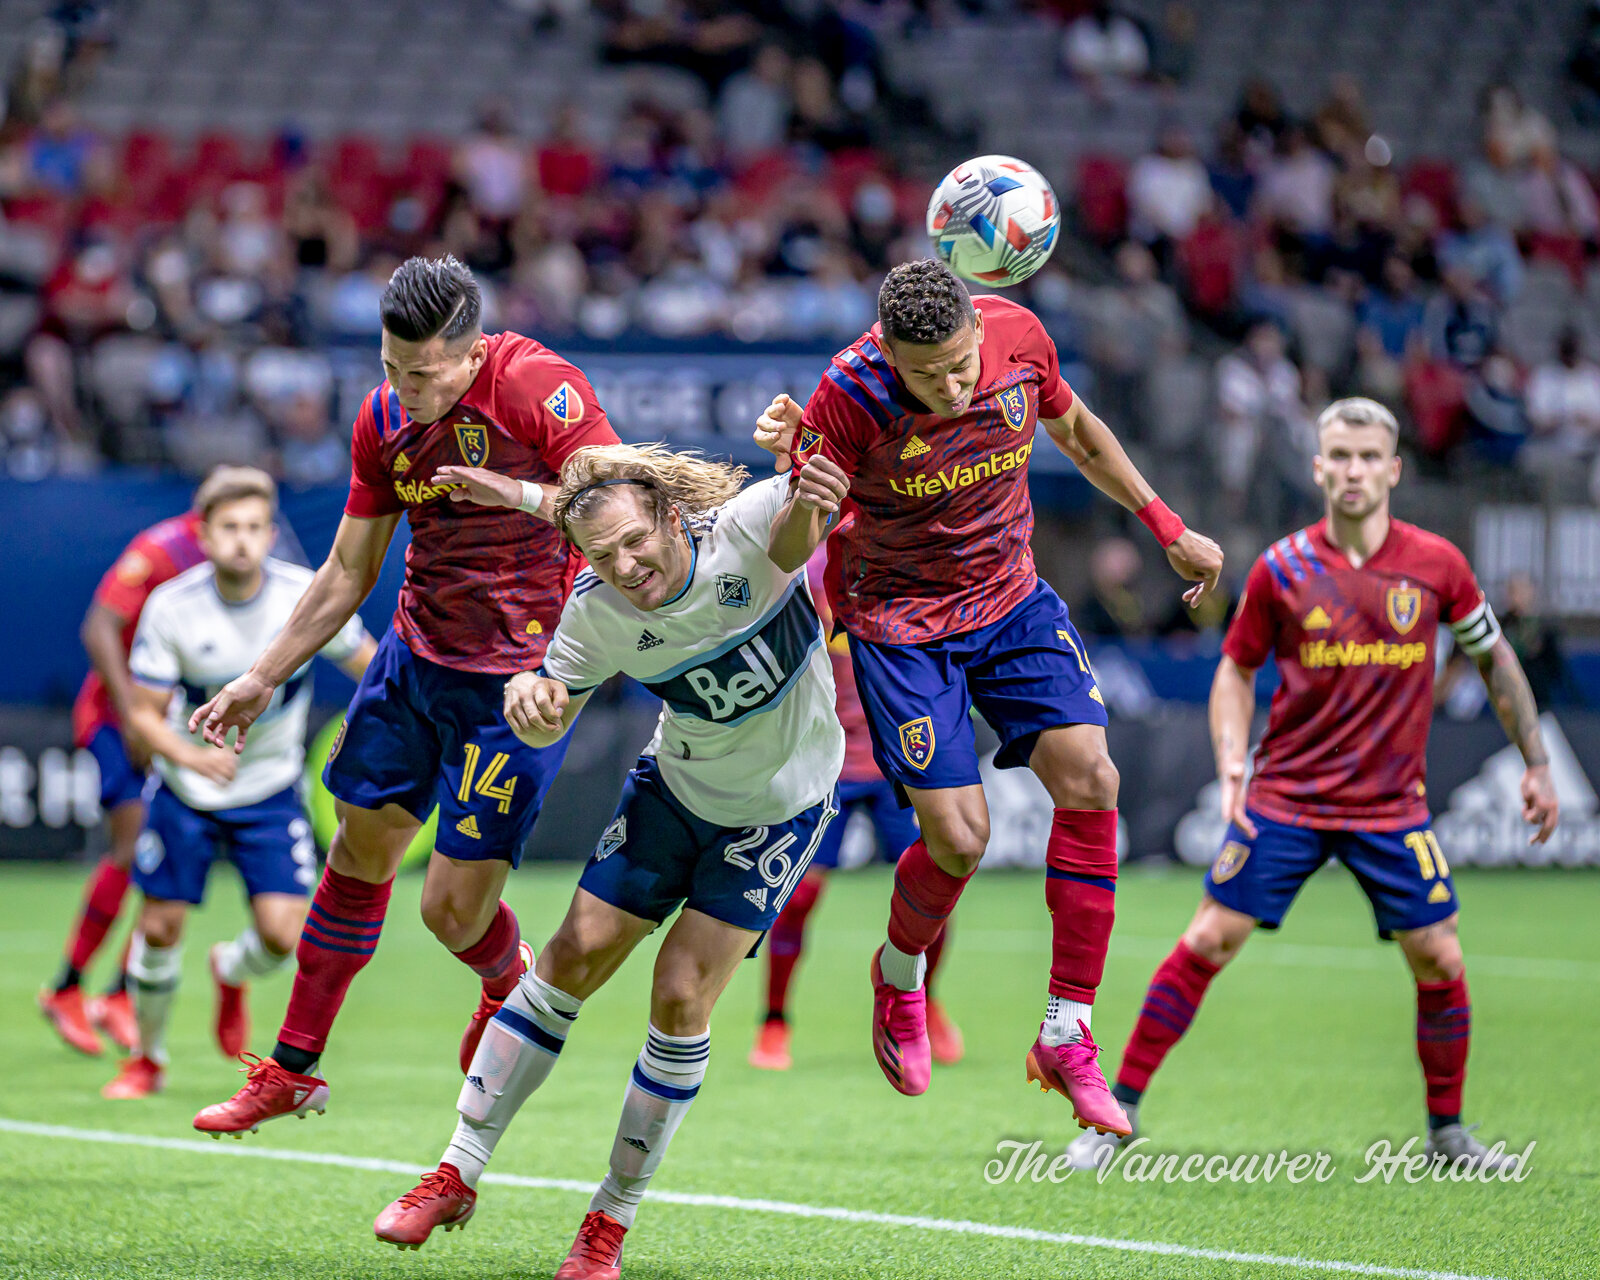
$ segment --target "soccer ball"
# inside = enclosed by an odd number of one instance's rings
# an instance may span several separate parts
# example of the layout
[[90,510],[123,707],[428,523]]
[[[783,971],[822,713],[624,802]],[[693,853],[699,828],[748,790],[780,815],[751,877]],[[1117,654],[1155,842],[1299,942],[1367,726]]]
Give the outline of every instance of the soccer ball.
[[927,229],[939,258],[962,278],[1000,287],[1014,285],[1028,278],[1046,262],[1054,248],[1060,224],[1060,206],[1048,181],[1032,166],[1006,155],[987,155],[968,160],[951,171],[934,190],[927,210]]

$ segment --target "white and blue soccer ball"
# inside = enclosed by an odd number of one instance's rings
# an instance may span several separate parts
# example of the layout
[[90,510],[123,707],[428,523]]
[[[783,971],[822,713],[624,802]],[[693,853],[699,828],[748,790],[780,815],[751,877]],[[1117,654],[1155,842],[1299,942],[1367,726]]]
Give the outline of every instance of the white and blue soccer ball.
[[927,230],[939,258],[964,279],[998,287],[1015,285],[1031,276],[1047,261],[1056,243],[1060,222],[1060,205],[1050,184],[1035,168],[1020,160],[1006,155],[985,155],[959,164],[935,188],[927,210]]

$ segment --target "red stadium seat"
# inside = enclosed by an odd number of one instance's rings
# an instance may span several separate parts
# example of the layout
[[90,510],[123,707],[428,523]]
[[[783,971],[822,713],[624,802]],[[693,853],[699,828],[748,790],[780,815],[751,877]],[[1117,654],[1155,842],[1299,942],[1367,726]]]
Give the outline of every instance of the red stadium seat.
[[350,134],[337,139],[328,154],[326,167],[330,178],[368,179],[378,174],[382,168],[381,145],[376,139],[363,135]]
[[1232,309],[1235,297],[1236,271],[1241,252],[1240,239],[1236,231],[1226,220],[1208,215],[1198,223],[1192,233],[1178,247],[1178,264],[1184,284],[1187,301],[1197,311],[1209,317],[1223,316]]
[[246,169],[243,150],[238,139],[230,134],[213,132],[202,135],[197,142],[191,169],[195,176],[203,181],[224,184],[243,175]]
[[447,184],[453,169],[453,152],[449,143],[438,139],[419,137],[413,139],[400,169],[400,175],[408,186],[430,188]]
[[1127,225],[1128,207],[1126,190],[1127,172],[1122,160],[1112,156],[1089,154],[1080,158],[1076,174],[1076,201],[1080,225],[1084,233],[1102,245],[1108,245],[1124,237]]
[[163,134],[151,131],[137,130],[128,134],[123,144],[120,160],[121,177],[138,190],[157,184],[172,170],[174,163],[170,140]]
[[1456,218],[1458,191],[1456,170],[1449,160],[1434,158],[1420,158],[1411,164],[1403,179],[1402,192],[1405,197],[1418,196],[1427,201],[1434,209],[1441,227],[1451,226]]
[[1536,232],[1529,235],[1527,242],[1527,253],[1530,258],[1551,261],[1564,266],[1571,276],[1575,287],[1582,290],[1587,263],[1586,247],[1582,237],[1575,235],[1562,235]]
[[1435,457],[1443,456],[1463,435],[1463,417],[1466,401],[1466,390],[1462,374],[1447,363],[1436,361],[1414,361],[1407,366],[1405,374],[1405,394],[1418,434],[1418,443],[1425,452]]

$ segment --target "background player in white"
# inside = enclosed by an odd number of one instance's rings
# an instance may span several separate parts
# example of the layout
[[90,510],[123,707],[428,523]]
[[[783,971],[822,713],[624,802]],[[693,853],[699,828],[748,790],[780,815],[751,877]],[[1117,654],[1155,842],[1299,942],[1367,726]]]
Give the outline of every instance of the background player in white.
[[[128,717],[139,736],[151,745],[160,779],[136,853],[134,880],[144,896],[128,963],[139,1030],[139,1044],[103,1092],[109,1098],[139,1098],[164,1084],[166,1024],[181,972],[181,941],[188,909],[201,903],[211,863],[222,853],[231,858],[245,883],[254,922],[235,939],[212,948],[210,962],[218,993],[216,1028],[219,1046],[229,1057],[241,1052],[248,1035],[245,983],[281,967],[297,944],[315,871],[315,849],[299,792],[311,691],[308,662],[277,690],[241,753],[208,745],[184,726],[191,712],[252,664],[287,620],[311,580],[310,569],[267,557],[275,536],[276,486],[264,472],[242,467],[205,495],[198,538],[207,559],[154,590],[142,611],[128,666],[136,684]],[[354,617],[321,652],[358,680],[377,646]]]
[[[374,1231],[385,1241],[417,1248],[435,1226],[463,1224],[474,1210],[476,1181],[512,1117],[552,1068],[583,1002],[613,974],[636,945],[683,905],[656,959],[648,1039],[631,1073],[610,1167],[556,1280],[615,1280],[623,1241],[648,1183],[700,1086],[708,1063],[710,1011],[737,967],[773,924],[837,811],[834,788],[845,755],[829,658],[803,569],[815,546],[813,512],[836,512],[849,484],[835,463],[817,458],[799,474],[789,508],[790,480],[776,477],[738,492],[745,471],[648,445],[580,449],[564,466],[554,519],[593,567],[578,578],[539,672],[520,672],[506,686],[506,717],[530,745],[547,746],[564,735],[596,686],[619,671],[640,681],[664,699],[656,734],[627,781],[617,812],[584,871],[566,919],[489,1027],[474,1057],[458,1105],[461,1121],[437,1171],[379,1215]],[[515,482],[480,471],[462,474],[475,501],[514,506],[530,501]]]

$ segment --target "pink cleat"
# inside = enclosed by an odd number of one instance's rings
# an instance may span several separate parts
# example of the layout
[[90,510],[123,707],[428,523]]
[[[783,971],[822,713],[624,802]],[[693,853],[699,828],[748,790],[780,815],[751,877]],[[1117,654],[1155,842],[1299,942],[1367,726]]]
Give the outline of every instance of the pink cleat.
[[124,1100],[139,1099],[161,1091],[165,1084],[165,1071],[157,1062],[140,1055],[127,1058],[120,1064],[118,1074],[101,1089],[101,1097],[112,1100]]
[[[489,1022],[503,1005],[503,1000],[494,999],[485,992],[481,992],[479,1005],[472,1015],[459,1047],[459,1065],[464,1076],[470,1074],[470,1065]],[[524,940],[519,942],[519,953],[521,961],[518,977],[532,970],[534,963],[534,954],[529,943]]]
[[374,1232],[379,1240],[397,1245],[401,1249],[419,1249],[435,1227],[443,1226],[447,1232],[466,1225],[475,1211],[476,1192],[465,1185],[454,1166],[442,1163],[439,1169],[424,1176],[419,1185],[385,1208],[374,1221]]
[[138,1029],[130,995],[124,990],[89,999],[85,1003],[86,1015],[91,1025],[108,1035],[118,1047],[129,1053],[135,1052],[138,1042]]
[[601,1211],[590,1211],[585,1217],[570,1252],[555,1274],[552,1280],[619,1280],[622,1249],[627,1228]]
[[1086,1025],[1080,1020],[1081,1040],[1049,1047],[1039,1038],[1027,1054],[1027,1080],[1038,1083],[1042,1091],[1054,1090],[1071,1100],[1079,1127],[1127,1138],[1132,1130],[1126,1114],[1111,1092],[1096,1061],[1101,1049],[1093,1040]]
[[37,1002],[41,1011],[64,1042],[74,1049],[89,1056],[101,1056],[103,1048],[87,1016],[81,990],[76,986],[70,986],[58,992],[46,990],[38,993]]
[[324,1114],[329,1096],[329,1086],[320,1076],[309,1076],[290,1072],[270,1057],[263,1059],[247,1052],[239,1055],[248,1083],[229,1099],[200,1110],[193,1122],[193,1128],[219,1139],[225,1132],[241,1139],[245,1131],[256,1132],[262,1123],[293,1114],[302,1119],[310,1112]]
[[759,1029],[757,1039],[748,1056],[749,1065],[758,1069],[781,1071],[790,1069],[792,1062],[790,1050],[790,1029],[786,1023],[773,1019],[763,1023]]
[[234,1059],[245,1049],[249,1036],[249,1019],[246,984],[231,984],[224,981],[218,970],[218,953],[225,944],[219,943],[211,948],[207,958],[216,993],[213,1029],[217,1046],[225,1058]]
[[926,1021],[933,1060],[940,1065],[952,1065],[961,1061],[964,1055],[964,1040],[960,1030],[948,1015],[941,1002],[931,997],[927,1000],[927,1012]]
[[870,973],[874,985],[873,1048],[879,1066],[893,1087],[903,1094],[914,1096],[923,1094],[930,1085],[932,1071],[932,1052],[926,1025],[926,996],[924,987],[908,992],[883,979],[879,961],[882,947],[873,955]]

